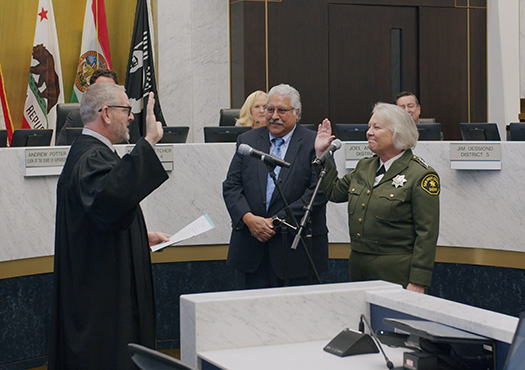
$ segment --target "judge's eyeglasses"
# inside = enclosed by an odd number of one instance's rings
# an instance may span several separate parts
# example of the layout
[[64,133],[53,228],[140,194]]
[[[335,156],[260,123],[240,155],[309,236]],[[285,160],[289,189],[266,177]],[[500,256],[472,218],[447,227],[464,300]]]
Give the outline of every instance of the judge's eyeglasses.
[[[132,108],[131,106],[127,106],[113,105],[109,105],[106,107],[111,108],[119,108],[126,109],[127,111],[127,115],[129,116],[131,112]],[[102,111],[104,107],[103,107],[99,109],[98,112],[102,112]]]

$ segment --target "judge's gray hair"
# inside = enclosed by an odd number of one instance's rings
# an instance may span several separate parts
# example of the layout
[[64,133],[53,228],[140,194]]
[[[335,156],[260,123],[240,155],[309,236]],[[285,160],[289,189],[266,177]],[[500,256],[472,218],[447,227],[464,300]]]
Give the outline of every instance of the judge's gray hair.
[[372,113],[378,117],[393,134],[392,143],[395,148],[399,150],[404,150],[414,148],[416,145],[419,135],[416,125],[409,113],[397,105],[379,102],[374,107]]
[[123,86],[120,86],[113,83],[101,83],[103,82],[93,84],[88,87],[83,95],[80,108],[80,113],[82,121],[86,124],[94,121],[101,108],[107,105],[119,105],[120,101],[117,93],[126,91]]
[[298,112],[298,118],[301,118],[302,107],[300,95],[298,91],[290,85],[286,84],[281,84],[275,86],[271,88],[268,94],[267,102],[272,95],[276,94],[288,99],[290,99],[290,104],[293,109]]

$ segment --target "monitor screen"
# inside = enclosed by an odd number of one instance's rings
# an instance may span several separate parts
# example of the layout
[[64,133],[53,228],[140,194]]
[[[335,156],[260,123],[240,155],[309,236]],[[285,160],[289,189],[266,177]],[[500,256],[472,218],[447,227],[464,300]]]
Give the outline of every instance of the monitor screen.
[[39,146],[49,146],[50,144],[53,131],[52,129],[18,129],[14,131],[12,140],[11,147],[16,147]]
[[505,363],[504,370],[516,370],[523,369],[525,362],[525,311],[520,314],[520,319],[518,323],[508,355]]
[[441,140],[441,124],[439,123],[420,123],[416,125],[419,133],[419,138],[418,140],[422,141],[426,141]]
[[158,143],[185,143],[187,139],[189,128],[188,126],[166,126],[162,128],[164,132],[162,139]]
[[7,147],[7,130],[0,130],[0,147]]
[[525,141],[525,123],[510,123],[508,127],[509,132],[510,136],[509,135],[509,140],[514,141]]
[[236,142],[239,135],[244,132],[248,131],[252,129],[251,127],[237,126],[231,126],[233,127],[225,126],[221,126],[219,127],[204,127],[204,135],[206,143],[219,142]]
[[494,123],[460,123],[460,130],[464,141],[499,141],[501,140],[497,125]]
[[336,137],[342,141],[367,141],[366,133],[368,129],[368,124],[336,124],[336,128],[337,134],[336,132]]

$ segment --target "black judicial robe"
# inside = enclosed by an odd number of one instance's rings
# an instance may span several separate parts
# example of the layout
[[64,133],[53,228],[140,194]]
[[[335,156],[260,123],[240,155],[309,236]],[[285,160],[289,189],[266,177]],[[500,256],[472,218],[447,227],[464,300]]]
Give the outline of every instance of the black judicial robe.
[[150,144],[141,137],[132,152],[121,159],[102,142],[93,136],[80,135],[72,146],[58,182],[55,238],[54,287],[49,363],[49,369],[129,369],[134,367],[126,347],[129,342],[137,342],[154,349],[155,342],[155,313],[152,271],[146,226],[139,202],[164,182],[168,177]]

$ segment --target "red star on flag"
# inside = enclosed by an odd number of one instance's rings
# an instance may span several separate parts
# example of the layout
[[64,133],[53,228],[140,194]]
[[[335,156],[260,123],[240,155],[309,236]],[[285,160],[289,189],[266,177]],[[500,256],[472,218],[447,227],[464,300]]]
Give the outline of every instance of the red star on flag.
[[43,21],[44,19],[48,19],[47,16],[48,11],[46,9],[45,11],[43,7],[42,8],[42,9],[40,13],[37,14],[41,17],[40,21]]

